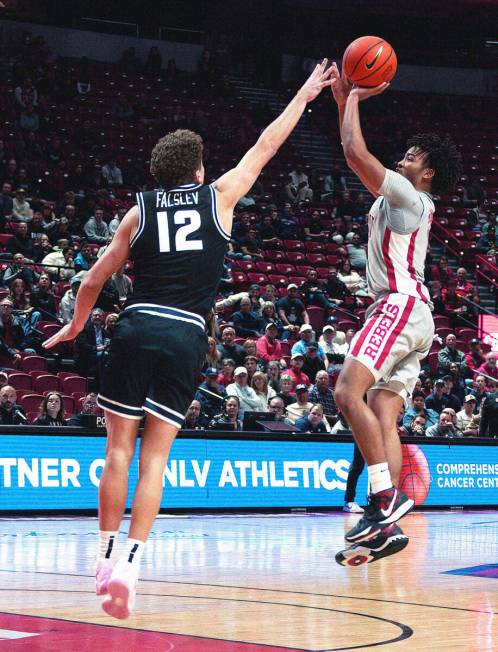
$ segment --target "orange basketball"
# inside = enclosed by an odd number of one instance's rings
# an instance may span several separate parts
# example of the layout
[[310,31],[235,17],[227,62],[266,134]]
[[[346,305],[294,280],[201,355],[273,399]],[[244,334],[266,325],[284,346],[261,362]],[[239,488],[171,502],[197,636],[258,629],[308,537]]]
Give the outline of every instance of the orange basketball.
[[429,491],[431,479],[429,466],[426,458],[423,452],[418,445],[412,444],[402,445],[403,456],[399,487],[409,498],[413,499],[416,505],[420,505],[424,503]]
[[396,54],[391,45],[380,37],[372,36],[362,36],[351,43],[345,51],[342,62],[342,66],[346,76],[350,81],[358,86],[367,87],[375,87],[384,82],[389,82],[394,76],[397,69],[397,59]]

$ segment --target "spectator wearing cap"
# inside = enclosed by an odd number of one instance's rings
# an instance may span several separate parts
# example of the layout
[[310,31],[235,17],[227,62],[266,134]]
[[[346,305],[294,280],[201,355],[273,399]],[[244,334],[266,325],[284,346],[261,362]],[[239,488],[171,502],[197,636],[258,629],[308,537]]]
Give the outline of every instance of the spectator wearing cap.
[[268,322],[265,327],[265,333],[257,340],[256,344],[257,358],[264,361],[265,365],[270,361],[274,360],[279,362],[285,367],[285,361],[282,357],[281,343],[277,340],[278,332],[277,325],[273,322]]
[[438,352],[438,367],[437,369],[438,375],[445,375],[449,373],[449,367],[451,363],[457,363],[459,367],[461,375],[465,375],[467,371],[465,356],[464,352],[456,348],[456,338],[455,334],[451,333],[446,336],[445,347]]
[[325,285],[318,280],[318,275],[316,270],[312,268],[309,268],[306,273],[307,280],[302,283],[299,289],[301,295],[304,299],[305,306],[311,305],[315,305],[323,308],[327,310],[335,306],[326,298],[326,290]]
[[[437,379],[434,384],[434,391],[426,397],[425,402],[426,409],[431,409],[440,414],[444,408],[449,407],[455,408],[455,403],[452,398],[446,391],[445,381],[442,379]],[[457,398],[453,397],[456,401],[456,410],[460,410],[460,404]]]
[[14,200],[13,198],[12,216],[12,220],[16,222],[30,222],[33,217],[33,211],[29,203],[26,199],[26,194],[24,188],[20,188],[16,190]]
[[226,391],[228,396],[236,396],[240,403],[239,418],[243,419],[245,411],[256,411],[260,406],[260,400],[253,389],[248,384],[248,373],[245,367],[240,366],[235,369],[234,374],[234,383],[228,385]]
[[96,207],[93,216],[88,219],[84,226],[84,231],[87,242],[102,245],[106,244],[109,234],[108,226],[104,220],[104,212],[102,208]]
[[297,333],[301,325],[305,324],[309,324],[309,317],[304,304],[299,297],[298,292],[298,288],[296,284],[292,283],[287,286],[287,296],[280,298],[276,305],[279,318],[281,319],[285,327],[289,327],[287,331]]
[[485,363],[480,366],[477,370],[477,372],[498,381],[497,353],[491,351],[486,354],[486,359]]
[[[300,339],[294,344],[291,350],[291,355],[296,352],[300,353],[304,356],[306,356],[307,347],[312,341],[313,332],[311,324],[303,324],[299,330]],[[317,353],[320,360],[325,361],[326,358],[325,353],[320,346],[317,346]]]
[[309,393],[309,400],[314,404],[320,404],[323,408],[324,414],[328,417],[337,415],[337,407],[335,403],[333,392],[329,387],[329,374],[324,370],[319,370],[316,375],[315,385],[314,385]]
[[295,388],[296,401],[287,406],[287,420],[291,425],[295,425],[297,420],[304,416],[307,416],[313,407],[313,403],[309,402],[309,396],[308,387],[306,384],[298,383]]
[[468,368],[472,372],[476,370],[483,364],[485,364],[486,361],[484,352],[482,350],[482,345],[479,339],[474,338],[469,341],[469,352],[465,355],[466,364]]
[[296,352],[292,354],[291,353],[290,368],[284,371],[284,374],[289,375],[292,379],[296,387],[299,384],[310,385],[310,379],[302,370],[304,362],[304,356],[300,352]]
[[221,342],[217,347],[222,360],[229,359],[233,360],[236,366],[241,366],[244,362],[246,355],[244,348],[238,344],[235,343],[235,330],[232,326],[224,328],[221,337]]
[[323,327],[322,335],[319,338],[319,346],[324,352],[329,365],[329,371],[336,371],[341,369],[346,355],[335,340],[337,333],[336,329],[330,322]]
[[205,380],[198,388],[195,395],[195,399],[201,404],[202,412],[211,419],[220,412],[224,398],[228,395],[224,387],[218,383],[218,370],[214,367],[209,367],[204,371]]
[[248,297],[244,297],[240,303],[240,310],[233,313],[231,317],[236,334],[241,337],[259,337],[262,333],[264,329],[263,321],[259,315],[251,310],[251,301]]
[[425,394],[420,390],[414,390],[412,397],[412,407],[406,410],[404,414],[402,424],[404,428],[408,429],[414,418],[418,416],[423,416],[425,419],[425,426],[429,427],[438,423],[439,415],[436,411],[425,406]]
[[318,372],[326,369],[325,361],[318,356],[318,345],[314,342],[311,341],[306,343],[306,350],[302,370],[309,378],[312,383],[314,383]]
[[310,410],[308,415],[303,416],[297,419],[295,423],[296,429],[302,432],[321,434],[326,434],[330,432],[330,427],[327,421],[324,417],[324,411],[321,404],[314,404]]
[[82,280],[82,276],[78,275],[73,276],[70,282],[71,286],[62,297],[59,308],[59,316],[65,325],[73,318],[76,299]]
[[461,431],[464,436],[478,436],[478,426],[475,419],[476,401],[475,397],[470,394],[468,394],[464,399],[462,410],[456,413],[456,426],[459,431]]

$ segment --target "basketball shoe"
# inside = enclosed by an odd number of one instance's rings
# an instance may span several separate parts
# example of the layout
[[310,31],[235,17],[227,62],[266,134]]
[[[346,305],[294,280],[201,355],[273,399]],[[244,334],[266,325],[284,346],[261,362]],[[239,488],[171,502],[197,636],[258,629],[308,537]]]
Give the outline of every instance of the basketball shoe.
[[342,508],[344,512],[351,513],[363,513],[364,511],[357,503],[353,501],[354,502],[348,502],[344,504],[343,508]]
[[377,536],[362,542],[354,544],[348,548],[340,551],[334,556],[336,561],[339,565],[356,567],[373,562],[401,551],[408,545],[409,539],[395,523],[384,527]]
[[108,584],[113,568],[113,563],[110,559],[102,558],[98,558],[96,565],[96,595],[99,596],[105,595],[108,591]]
[[345,540],[349,543],[357,543],[374,537],[381,531],[383,526],[393,523],[400,519],[412,509],[414,505],[414,501],[410,499],[401,491],[393,487],[374,494],[370,494],[368,498],[368,504],[364,511],[364,516],[357,522],[355,526],[346,533]]
[[134,609],[136,589],[138,578],[136,569],[129,563],[125,560],[119,559],[113,569],[108,584],[108,597],[103,600],[102,608],[108,615],[118,619],[125,619],[129,617]]

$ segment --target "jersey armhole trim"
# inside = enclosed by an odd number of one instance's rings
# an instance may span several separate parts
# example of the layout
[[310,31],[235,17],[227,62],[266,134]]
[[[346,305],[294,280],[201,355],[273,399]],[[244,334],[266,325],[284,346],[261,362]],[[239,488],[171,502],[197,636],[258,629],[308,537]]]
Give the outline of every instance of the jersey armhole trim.
[[136,233],[133,237],[130,242],[130,249],[134,245],[139,237],[143,231],[145,224],[145,209],[144,204],[143,197],[142,193],[136,193],[137,204],[139,211],[139,221]]
[[217,205],[216,194],[213,185],[208,185],[209,189],[211,193],[213,218],[217,229],[222,237],[228,241],[231,239],[231,235],[224,229],[219,219],[217,211]]

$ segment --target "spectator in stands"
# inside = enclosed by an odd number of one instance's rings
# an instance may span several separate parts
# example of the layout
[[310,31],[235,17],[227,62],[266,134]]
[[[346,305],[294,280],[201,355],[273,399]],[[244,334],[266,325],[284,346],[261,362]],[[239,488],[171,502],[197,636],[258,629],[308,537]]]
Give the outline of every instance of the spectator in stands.
[[318,280],[318,275],[316,270],[312,268],[309,268],[306,273],[307,280],[302,283],[299,289],[300,296],[304,298],[304,302],[307,308],[310,305],[316,305],[327,310],[334,306],[326,297],[326,286]]
[[26,222],[18,222],[13,236],[9,241],[6,248],[11,254],[21,253],[28,261],[32,261],[34,256],[34,242],[31,238],[28,232],[28,226]]
[[452,417],[448,414],[444,412],[440,414],[438,423],[434,426],[427,428],[425,433],[427,437],[452,437],[459,436],[458,432],[453,422]]
[[25,259],[22,253],[14,253],[12,264],[5,269],[3,276],[3,286],[10,288],[12,284],[15,280],[20,279],[24,282],[27,287],[31,287],[39,279],[39,274],[26,265]]
[[76,220],[75,215],[76,211],[75,206],[68,204],[65,208],[65,214],[51,223],[47,229],[47,233],[51,243],[55,245],[62,239],[66,239],[71,246],[74,241],[70,232],[70,228],[74,229]]
[[274,415],[274,421],[280,422],[284,422],[286,419],[286,410],[284,402],[280,396],[275,396],[271,398],[268,404],[268,412]]
[[312,201],[313,197],[313,190],[311,189],[307,180],[303,180],[296,183],[291,172],[288,178],[288,182],[284,187],[284,193],[286,200],[290,202],[292,205],[296,206],[303,202]]
[[102,208],[96,206],[94,216],[90,217],[84,226],[84,231],[87,241],[91,243],[103,245],[106,244],[109,234],[108,226],[104,220],[104,212]]
[[277,292],[275,285],[270,283],[265,286],[264,293],[261,298],[263,302],[262,309],[266,306],[263,305],[266,303],[271,303],[275,305],[278,299]]
[[270,399],[276,396],[276,392],[268,385],[268,378],[266,374],[260,371],[256,371],[252,376],[251,385],[260,403],[259,407],[256,408],[257,411],[267,411]]
[[8,161],[3,174],[3,182],[7,182],[10,183],[12,188],[17,187],[18,181],[18,168],[16,159],[11,158]]
[[318,210],[312,210],[311,213],[311,217],[309,223],[303,228],[305,240],[310,241],[318,241],[322,242],[326,240],[328,236],[328,231],[323,229],[320,213]]
[[15,388],[9,385],[4,385],[0,390],[0,425],[23,425],[28,423],[24,410],[21,406],[16,403],[17,399],[17,394]]
[[474,382],[474,389],[471,390],[470,393],[476,400],[476,409],[479,410],[483,399],[487,395],[486,386],[486,380],[485,376],[481,375],[476,375]]
[[[300,353],[304,357],[307,351],[308,345],[312,342],[313,334],[312,326],[309,324],[303,324],[299,330],[300,339],[294,344],[291,350],[291,355],[294,355],[296,353]],[[320,360],[325,361],[326,357],[324,352],[321,347],[317,347],[317,353]]]
[[463,298],[470,298],[475,302],[478,298],[477,293],[474,285],[467,280],[467,271],[464,267],[457,268],[456,279],[456,294]]
[[80,246],[80,250],[77,254],[74,259],[74,266],[76,273],[78,273],[83,270],[86,271],[91,267],[93,261],[92,250],[90,245],[86,242],[82,242]]
[[306,343],[306,350],[302,370],[310,379],[311,383],[315,383],[316,376],[319,371],[325,371],[326,367],[323,359],[318,355],[319,347],[315,342],[310,341]]
[[323,408],[324,414],[328,417],[335,417],[337,414],[337,409],[332,391],[329,387],[329,374],[324,370],[319,370],[316,375],[315,385],[314,385],[309,393],[309,401],[315,404],[319,403]]
[[[402,431],[400,431],[400,435],[415,436],[425,436],[426,432],[427,424],[427,420],[423,414],[418,414],[409,421],[408,425],[403,425]],[[436,420],[436,424],[439,420],[439,416]]]
[[323,192],[322,199],[330,194],[336,194],[347,189],[346,180],[342,172],[338,163],[333,163],[330,173],[325,175],[323,185]]
[[236,334],[241,337],[255,337],[259,338],[264,329],[262,319],[257,314],[251,310],[251,302],[249,298],[243,298],[240,303],[240,310],[233,313],[230,320],[233,322]]
[[256,347],[257,355],[258,359],[264,361],[265,365],[271,360],[281,362],[283,366],[285,362],[282,357],[281,343],[277,340],[278,333],[278,329],[275,323],[271,322],[267,322],[264,335],[257,340]]
[[108,227],[110,236],[114,236],[121,222],[127,211],[126,208],[119,207],[113,218],[109,223]]
[[82,400],[82,407],[81,411],[73,415],[66,424],[70,426],[85,427],[86,425],[84,417],[87,415],[97,415],[99,411],[97,403],[97,396],[94,392],[89,392]]
[[83,330],[76,338],[77,350],[75,358],[76,366],[78,370],[82,375],[96,377],[100,375],[103,357],[106,347],[105,341],[106,335],[104,324],[104,311],[99,308],[93,308],[90,318],[87,322]]
[[[244,367],[246,368],[248,375],[248,383],[251,384],[252,378],[255,373],[260,370],[259,362],[257,356],[249,353],[246,357],[244,363]],[[248,340],[245,344],[247,344]]]
[[[434,390],[425,400],[426,409],[431,409],[440,414],[445,407],[453,407],[454,411],[460,410],[460,405],[457,397],[452,397],[447,394],[445,387],[445,381],[442,379],[437,379],[434,383]],[[455,410],[455,401],[457,406]]]
[[230,396],[237,396],[240,403],[239,417],[242,419],[246,411],[256,411],[260,405],[260,400],[252,388],[248,384],[248,373],[246,367],[236,367],[234,374],[234,383],[230,384],[226,387],[227,394]]
[[43,258],[42,263],[45,267],[45,272],[51,275],[54,280],[70,280],[75,274],[74,251],[69,248],[64,248],[64,249],[52,252],[48,254]]
[[76,299],[82,280],[82,276],[76,275],[70,281],[71,286],[62,297],[59,308],[59,316],[63,323],[66,324],[73,318]]
[[12,302],[15,313],[19,318],[27,339],[29,338],[41,317],[41,313],[31,306],[30,299],[26,286],[23,280],[19,278],[11,283],[10,287],[9,298]]
[[463,409],[456,414],[456,426],[459,431],[462,432],[463,436],[470,436],[474,437],[478,435],[478,428],[475,427],[475,422],[474,415],[476,407],[476,398],[470,394],[465,397],[463,404]]
[[262,318],[265,328],[270,324],[276,327],[277,331],[277,339],[286,340],[291,336],[291,327],[285,326],[282,321],[277,315],[275,305],[272,301],[266,301],[263,305],[262,314]]
[[291,353],[290,368],[283,373],[290,376],[295,386],[299,384],[310,385],[310,379],[302,370],[304,362],[304,355],[299,352]]
[[258,284],[251,284],[248,291],[248,296],[250,300],[251,304],[251,311],[261,316],[264,300],[260,296],[260,289]]
[[65,426],[66,424],[63,398],[61,394],[57,392],[50,392],[45,397],[40,406],[39,410],[40,414],[34,421],[33,424],[39,426],[51,426],[55,427],[60,426]]
[[355,233],[352,238],[351,243],[347,245],[347,250],[349,255],[351,266],[352,268],[361,270],[365,270],[367,263],[367,257],[366,250],[364,246],[361,242],[361,238],[359,234]]
[[432,277],[433,281],[439,281],[444,288],[452,277],[453,279],[453,270],[449,266],[448,260],[446,256],[441,256],[439,261],[436,265],[432,267]]
[[234,373],[236,366],[235,361],[230,358],[226,358],[222,360],[222,371],[218,375],[217,379],[218,383],[226,388],[230,384],[234,382]]
[[46,231],[43,225],[43,216],[41,210],[34,210],[33,215],[33,220],[29,223],[28,228],[31,238],[36,242],[41,236],[46,234]]
[[[287,420],[291,425],[295,425],[297,420],[302,417],[308,415],[313,406],[313,405],[309,400],[308,385],[299,383],[295,386],[296,397],[296,402],[292,403],[287,406]],[[322,416],[323,418],[323,411]]]
[[221,368],[221,356],[217,348],[217,343],[215,338],[208,336],[208,349],[202,371],[205,373],[207,368],[215,368],[218,374]]
[[447,335],[445,342],[445,347],[438,352],[438,364],[437,371],[440,376],[448,374],[450,364],[455,363],[457,364],[462,375],[466,374],[468,371],[465,358],[465,353],[456,348],[456,338],[455,334],[451,333]]
[[280,376],[281,364],[283,368],[285,365],[285,361],[283,358],[280,362],[275,360],[269,361],[267,365],[266,372],[268,376],[268,382],[270,387],[275,390],[276,393],[280,392]]
[[[353,295],[347,287],[345,283],[338,278],[338,274],[337,267],[333,265],[329,267],[327,275],[327,282],[325,286],[325,291],[330,300],[337,306],[343,305],[347,300],[353,297]],[[360,300],[357,300],[358,305],[361,305]]]
[[214,367],[209,367],[204,371],[205,380],[198,388],[195,395],[195,399],[200,403],[203,413],[210,419],[220,412],[220,407],[224,399],[227,395],[225,388],[218,383],[218,370]]
[[0,225],[3,231],[5,227],[5,220],[11,216],[13,208],[13,200],[11,196],[12,190],[12,185],[8,182],[4,182],[2,185],[2,190],[0,196]]
[[477,369],[478,373],[482,374],[498,381],[497,353],[491,351],[486,354],[486,362]]
[[455,414],[461,409],[462,405],[460,400],[454,392],[454,383],[453,379],[451,375],[446,375],[443,377],[444,385],[444,391],[448,399],[446,404],[443,409],[453,410]]
[[202,408],[201,404],[198,400],[194,399],[189,406],[185,415],[184,421],[182,425],[182,429],[197,430],[204,429],[207,424],[206,422],[207,420],[205,416],[202,412]]
[[229,396],[225,399],[224,404],[223,412],[215,416],[209,424],[207,428],[209,430],[223,430],[229,428],[229,429],[238,431],[242,430],[242,422],[239,417],[240,403],[238,397],[234,395],[235,396]]
[[104,312],[120,312],[119,297],[118,293],[113,283],[112,278],[110,278],[105,281],[94,305],[99,308]]
[[447,375],[445,375],[443,379],[451,383],[452,384],[452,388],[450,393],[453,393],[459,400],[461,404],[467,392],[467,386],[464,378],[461,374],[461,371],[457,363],[451,363],[449,367],[449,371]]
[[338,274],[337,275],[338,279],[344,283],[349,291],[354,295],[366,296],[366,281],[361,277],[357,271],[353,270],[349,260],[345,259],[340,265]]
[[256,228],[251,227],[248,232],[247,236],[243,238],[239,241],[239,246],[244,259],[249,260],[263,260],[264,257],[261,251],[261,243],[258,237]]
[[442,288],[442,292],[444,307],[444,314],[450,317],[453,327],[459,323],[459,316],[465,316],[467,312],[467,308],[461,296],[456,293],[456,279],[453,278],[448,280],[446,288]]
[[294,402],[295,402],[294,387],[294,381],[292,376],[284,372],[280,378],[280,390],[276,395],[283,400],[285,407]]
[[271,215],[264,215],[259,234],[261,242],[263,248],[270,249],[274,248],[279,244],[279,240],[277,228],[272,219]]
[[324,411],[322,405],[318,403],[312,406],[308,415],[298,418],[295,423],[296,429],[302,432],[326,434],[330,432],[330,426],[327,428],[328,423],[324,417]]
[[481,406],[480,415],[479,436],[492,438],[498,436],[498,383],[491,381],[489,383],[489,392],[482,402]]
[[488,229],[484,232],[482,234],[478,242],[478,248],[480,252],[489,255],[496,255],[498,248],[498,232],[495,224],[489,224]]
[[102,168],[102,175],[107,185],[111,187],[122,186],[123,184],[123,178],[121,169],[117,165],[117,160],[113,156]]
[[15,367],[20,359],[20,351],[32,353],[36,353],[26,338],[25,332],[22,322],[17,316],[13,314],[14,305],[10,298],[4,298],[0,303],[0,353],[10,359]]
[[45,256],[52,252],[53,250],[48,237],[46,234],[42,234],[35,242],[34,249],[34,262],[41,263]]
[[342,367],[345,357],[346,350],[344,352],[335,340],[336,336],[336,329],[332,324],[328,323],[323,328],[322,334],[319,338],[319,345],[322,351],[324,351],[326,358],[325,362],[328,363],[328,371],[339,371]]
[[30,300],[32,307],[40,313],[43,320],[46,321],[58,321],[56,303],[52,287],[52,283],[48,274],[42,273],[36,286],[31,289]]
[[145,64],[144,69],[145,74],[152,76],[157,76],[161,73],[162,63],[162,57],[157,46],[152,46],[149,51]]
[[29,106],[38,106],[38,93],[30,78],[26,77],[15,89],[14,94],[15,100],[18,106],[25,110]]
[[467,368],[472,372],[477,370],[481,365],[485,363],[485,356],[482,350],[482,345],[479,339],[473,338],[468,342],[469,350],[465,357]]
[[32,220],[33,215],[33,211],[29,203],[26,198],[26,193],[24,189],[18,188],[15,193],[12,210],[12,220],[16,222],[24,222],[26,223]]
[[407,409],[404,414],[402,422],[403,427],[411,434],[414,434],[409,432],[410,426],[414,418],[421,415],[424,419],[424,423],[426,427],[429,427],[437,424],[439,417],[438,412],[430,408],[426,408],[425,403],[425,396],[423,392],[419,390],[414,390],[412,397],[412,407]]

